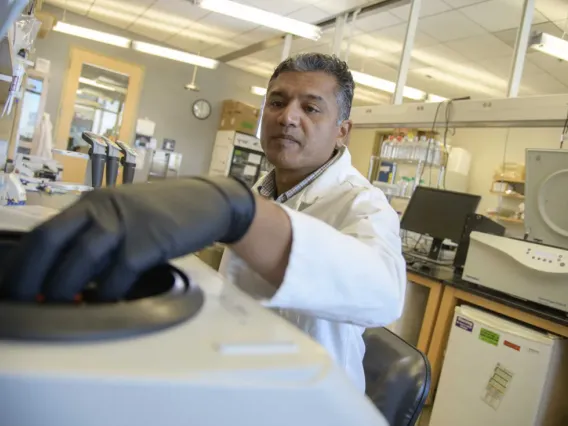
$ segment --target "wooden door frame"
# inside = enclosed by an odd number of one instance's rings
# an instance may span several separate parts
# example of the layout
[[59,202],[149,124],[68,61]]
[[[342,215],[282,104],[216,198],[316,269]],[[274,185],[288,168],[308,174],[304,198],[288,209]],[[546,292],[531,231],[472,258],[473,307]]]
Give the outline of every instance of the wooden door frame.
[[119,139],[129,143],[133,140],[138,108],[144,73],[144,66],[127,62],[76,46],[70,46],[69,62],[62,91],[56,127],[54,148],[67,149],[69,133],[73,117],[76,94],[79,87],[79,78],[81,74],[83,64],[89,64],[128,75],[129,81],[123,112],[119,135]]

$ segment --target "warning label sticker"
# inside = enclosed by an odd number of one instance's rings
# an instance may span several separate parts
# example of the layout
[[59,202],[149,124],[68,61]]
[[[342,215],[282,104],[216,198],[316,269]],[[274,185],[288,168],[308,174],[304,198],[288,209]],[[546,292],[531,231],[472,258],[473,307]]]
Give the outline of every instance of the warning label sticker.
[[473,330],[473,322],[463,317],[457,316],[455,325],[460,328],[470,332]]
[[500,335],[487,329],[483,328],[481,328],[479,336],[479,339],[487,343],[497,346],[499,342]]
[[520,351],[520,346],[511,342],[504,340],[503,344],[508,347],[513,349],[517,351]]

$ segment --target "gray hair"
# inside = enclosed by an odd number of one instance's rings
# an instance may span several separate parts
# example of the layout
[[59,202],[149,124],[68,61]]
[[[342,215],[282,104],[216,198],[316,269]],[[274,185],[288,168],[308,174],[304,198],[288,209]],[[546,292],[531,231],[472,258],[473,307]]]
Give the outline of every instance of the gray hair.
[[339,109],[339,122],[349,118],[351,108],[353,99],[355,84],[351,73],[346,62],[338,58],[337,56],[318,53],[302,53],[285,60],[278,65],[270,79],[269,84],[278,77],[281,73],[288,72],[324,72],[334,77],[337,83],[337,101]]

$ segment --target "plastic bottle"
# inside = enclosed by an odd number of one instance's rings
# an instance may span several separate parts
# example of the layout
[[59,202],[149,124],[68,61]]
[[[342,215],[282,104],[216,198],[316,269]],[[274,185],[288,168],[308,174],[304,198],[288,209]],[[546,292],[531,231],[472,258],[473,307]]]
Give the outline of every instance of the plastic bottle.
[[393,159],[398,159],[399,157],[399,142],[397,137],[395,140],[394,138],[392,143],[391,158]]
[[414,189],[415,178],[408,178],[408,182],[405,194],[404,194],[405,196],[410,198],[412,196]]
[[397,195],[404,196],[405,196],[407,190],[408,184],[407,177],[402,177],[398,182],[397,184],[399,188],[399,194]]
[[392,136],[389,136],[387,140],[384,141],[381,147],[381,151],[380,155],[382,159],[389,159],[391,154],[392,138]]

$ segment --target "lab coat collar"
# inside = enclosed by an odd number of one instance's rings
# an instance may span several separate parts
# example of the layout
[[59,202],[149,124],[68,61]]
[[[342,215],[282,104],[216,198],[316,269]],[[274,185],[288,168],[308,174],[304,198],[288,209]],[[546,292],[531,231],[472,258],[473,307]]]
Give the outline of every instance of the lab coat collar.
[[351,156],[347,148],[343,147],[339,158],[308,186],[293,197],[290,198],[285,204],[291,207],[294,206],[296,210],[303,210],[305,206],[315,203],[317,199],[328,195],[334,188],[338,188],[346,179],[349,175],[353,174],[353,168],[351,162]]

